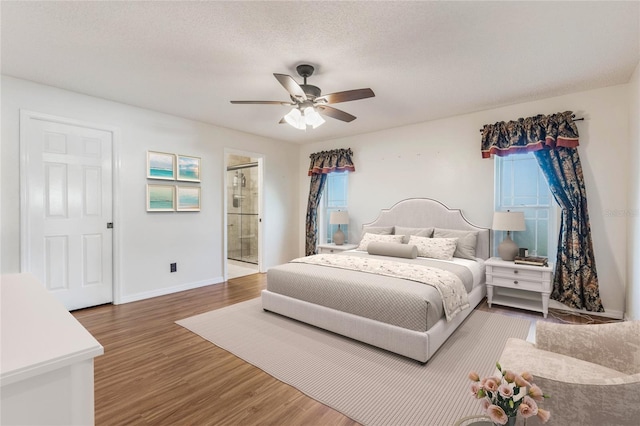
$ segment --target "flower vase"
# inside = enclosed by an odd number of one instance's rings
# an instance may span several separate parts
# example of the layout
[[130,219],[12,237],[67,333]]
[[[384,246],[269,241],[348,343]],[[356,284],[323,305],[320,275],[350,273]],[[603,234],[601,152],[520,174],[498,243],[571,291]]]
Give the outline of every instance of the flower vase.
[[[508,419],[507,423],[504,424],[504,426],[515,426],[516,424],[517,416],[511,416],[513,417],[508,417]],[[494,423],[495,426],[503,426],[498,423]]]

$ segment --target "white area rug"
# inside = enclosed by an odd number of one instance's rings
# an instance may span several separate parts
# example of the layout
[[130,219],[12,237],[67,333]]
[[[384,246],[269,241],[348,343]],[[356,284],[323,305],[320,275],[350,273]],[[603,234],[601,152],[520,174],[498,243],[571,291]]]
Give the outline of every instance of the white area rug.
[[313,398],[329,406],[364,425],[410,425],[449,426],[462,417],[481,413],[479,403],[471,397],[469,372],[475,370],[482,376],[492,374],[506,341],[510,337],[526,338],[530,325],[530,321],[479,311],[473,312],[427,363],[423,364],[293,320],[262,310],[260,297],[252,300],[178,321],[177,323]]

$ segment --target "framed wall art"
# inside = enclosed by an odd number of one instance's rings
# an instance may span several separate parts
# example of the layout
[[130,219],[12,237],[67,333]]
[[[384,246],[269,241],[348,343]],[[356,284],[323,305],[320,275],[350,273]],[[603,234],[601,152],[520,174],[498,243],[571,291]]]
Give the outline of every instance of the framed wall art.
[[163,185],[147,184],[147,211],[152,212],[174,211],[176,206],[175,187],[174,185]]
[[177,155],[177,180],[181,181],[200,182],[200,171],[201,159],[197,157],[181,155]]
[[154,179],[175,180],[176,166],[176,158],[174,154],[152,151],[147,151],[147,178]]
[[201,203],[201,188],[194,186],[176,186],[177,197],[177,206],[176,211],[200,211]]

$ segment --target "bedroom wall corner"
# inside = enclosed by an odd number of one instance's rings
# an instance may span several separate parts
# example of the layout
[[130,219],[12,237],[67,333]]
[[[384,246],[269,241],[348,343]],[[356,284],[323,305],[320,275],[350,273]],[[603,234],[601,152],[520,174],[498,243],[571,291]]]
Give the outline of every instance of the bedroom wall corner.
[[625,318],[631,320],[640,320],[640,262],[637,261],[640,257],[640,61],[633,74],[629,84],[630,106],[629,117],[630,139],[629,172],[629,187],[627,217],[628,231],[629,238],[627,255],[628,277],[626,292],[626,313]]

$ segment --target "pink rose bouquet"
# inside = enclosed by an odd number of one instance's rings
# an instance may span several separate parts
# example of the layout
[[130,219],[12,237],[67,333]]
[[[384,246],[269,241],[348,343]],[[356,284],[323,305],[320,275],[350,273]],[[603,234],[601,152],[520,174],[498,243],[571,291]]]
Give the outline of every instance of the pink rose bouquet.
[[481,380],[477,372],[471,372],[468,378],[474,382],[471,386],[471,390],[474,397],[482,400],[482,408],[494,423],[502,425],[507,424],[510,418],[515,418],[519,414],[525,418],[536,416],[545,424],[550,418],[550,412],[539,407],[537,403],[550,396],[543,394],[541,389],[532,382],[533,378],[527,371],[519,375],[509,370],[503,370],[500,363],[496,363],[497,369],[502,375],[498,377],[486,377]]

